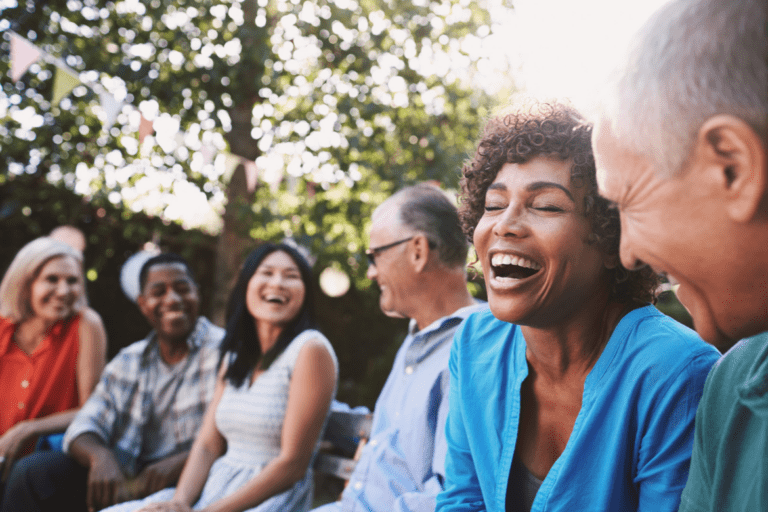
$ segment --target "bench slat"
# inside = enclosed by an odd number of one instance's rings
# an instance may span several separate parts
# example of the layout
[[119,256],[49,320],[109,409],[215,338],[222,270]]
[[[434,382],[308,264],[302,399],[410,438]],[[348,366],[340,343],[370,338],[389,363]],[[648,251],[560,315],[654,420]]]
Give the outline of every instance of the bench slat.
[[[316,458],[314,468],[317,473],[331,475],[345,481],[349,480],[359,457],[370,436],[372,424],[372,414],[366,414],[338,411],[331,411],[321,445],[321,449]],[[339,450],[348,456],[340,456],[328,452]]]
[[317,456],[314,467],[316,471],[325,474],[329,474],[346,481],[349,479],[355,467],[356,461],[352,459],[329,454],[320,453]]
[[334,411],[330,414],[325,433],[325,439],[333,439],[337,437],[359,438],[363,438],[367,439],[370,435],[372,423],[372,414],[361,414],[337,411]]

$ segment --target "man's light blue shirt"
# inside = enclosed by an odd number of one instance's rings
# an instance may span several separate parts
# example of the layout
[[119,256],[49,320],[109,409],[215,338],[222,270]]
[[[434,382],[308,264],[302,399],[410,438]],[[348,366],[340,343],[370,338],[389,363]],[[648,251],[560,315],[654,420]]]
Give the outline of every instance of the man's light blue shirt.
[[366,445],[340,501],[323,507],[323,511],[341,510],[345,512],[368,511],[387,512],[434,511],[435,498],[442,489],[446,448],[444,427],[448,408],[448,360],[453,337],[460,323],[470,314],[484,308],[486,304],[477,304],[459,310],[434,322],[418,332],[415,321],[411,321],[408,335],[397,353],[392,370],[376,403],[370,440]]
[[[694,332],[649,306],[631,311],[619,323],[585,381],[581,407],[567,445],[546,476],[532,504],[532,512],[610,511],[637,512],[676,512],[688,474],[693,438],[694,418],[708,372],[720,355],[717,350],[703,342]],[[521,384],[527,376],[526,343],[519,326],[497,320],[489,311],[469,316],[457,333],[450,359],[451,380],[450,410],[446,427],[447,447],[445,491],[437,498],[437,511],[505,511],[509,475],[518,435]]]

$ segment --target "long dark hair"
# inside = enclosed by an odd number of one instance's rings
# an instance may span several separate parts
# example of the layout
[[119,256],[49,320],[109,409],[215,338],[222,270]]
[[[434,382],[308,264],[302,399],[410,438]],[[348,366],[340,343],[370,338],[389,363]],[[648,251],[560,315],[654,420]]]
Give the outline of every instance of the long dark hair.
[[[305,330],[316,328],[314,313],[314,288],[311,268],[303,256],[294,248],[285,244],[265,243],[256,248],[246,259],[230,297],[227,309],[227,327],[220,351],[220,360],[224,361],[228,353],[234,354],[223,377],[234,385],[239,387],[258,364],[265,370],[276,359],[296,336]],[[249,281],[266,257],[277,251],[281,251],[289,255],[298,267],[305,290],[304,301],[297,315],[283,330],[274,346],[262,354],[254,319],[246,307],[246,294]]]

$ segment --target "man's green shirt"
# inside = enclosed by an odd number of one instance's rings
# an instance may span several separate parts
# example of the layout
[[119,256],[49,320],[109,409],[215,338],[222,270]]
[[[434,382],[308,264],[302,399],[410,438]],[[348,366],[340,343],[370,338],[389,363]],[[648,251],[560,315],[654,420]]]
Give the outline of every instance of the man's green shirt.
[[696,417],[694,445],[688,482],[682,495],[681,512],[743,512],[768,511],[768,331],[739,342],[715,365],[708,377]]

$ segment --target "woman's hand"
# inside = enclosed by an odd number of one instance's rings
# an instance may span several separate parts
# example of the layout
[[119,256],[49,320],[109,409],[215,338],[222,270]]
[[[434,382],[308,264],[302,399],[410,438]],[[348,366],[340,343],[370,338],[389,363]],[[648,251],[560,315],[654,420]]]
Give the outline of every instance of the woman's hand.
[[142,508],[137,512],[192,512],[192,508],[188,504],[179,502],[172,501],[170,502],[161,502],[150,504],[143,508]]
[[0,439],[0,481],[5,482],[16,459],[23,449],[25,445],[34,435],[26,422],[19,422],[8,430]]

